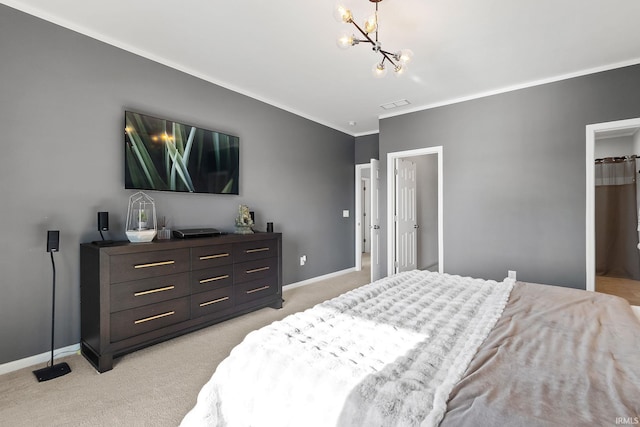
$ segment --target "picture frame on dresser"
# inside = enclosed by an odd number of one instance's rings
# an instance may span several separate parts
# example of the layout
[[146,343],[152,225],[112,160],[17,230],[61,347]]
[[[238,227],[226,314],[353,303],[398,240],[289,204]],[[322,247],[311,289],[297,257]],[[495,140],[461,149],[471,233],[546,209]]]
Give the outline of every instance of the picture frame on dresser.
[[113,368],[114,358],[163,341],[266,307],[282,308],[282,233],[258,233],[244,235],[233,234],[202,238],[165,240],[146,243],[117,242],[109,246],[101,246],[90,243],[81,244],[81,354],[101,373]]

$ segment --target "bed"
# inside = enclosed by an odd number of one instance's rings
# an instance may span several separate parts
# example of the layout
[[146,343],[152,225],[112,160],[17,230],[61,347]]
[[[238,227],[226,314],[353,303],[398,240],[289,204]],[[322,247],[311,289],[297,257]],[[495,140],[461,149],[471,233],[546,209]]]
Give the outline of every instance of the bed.
[[219,366],[200,392],[195,406],[183,419],[182,426],[484,426],[616,425],[640,423],[640,323],[627,302],[618,297],[554,286],[517,282],[507,279],[501,282],[420,271],[411,271],[384,278],[250,333]]

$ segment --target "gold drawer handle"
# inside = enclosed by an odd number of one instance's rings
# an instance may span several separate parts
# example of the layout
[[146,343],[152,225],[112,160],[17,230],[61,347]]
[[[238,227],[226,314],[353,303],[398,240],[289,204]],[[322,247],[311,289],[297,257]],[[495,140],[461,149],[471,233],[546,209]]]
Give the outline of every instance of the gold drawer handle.
[[229,278],[229,275],[227,274],[225,275],[223,275],[211,278],[203,279],[198,282],[201,284],[224,279]]
[[175,314],[175,311],[171,311],[169,312],[168,312],[153,316],[150,317],[137,320],[134,321],[134,324],[138,324],[142,323],[161,318],[169,316]]
[[228,296],[214,300],[202,303],[199,304],[200,307],[204,307],[209,305],[224,301],[229,300],[229,297]]
[[268,251],[271,249],[268,247],[264,247],[262,248],[251,249],[244,251],[247,253],[254,253],[259,252]]
[[271,268],[267,266],[267,267],[258,268],[249,270],[246,270],[246,273],[249,274],[258,272],[265,271],[270,269]]
[[230,255],[227,253],[222,253],[220,254],[211,255],[205,256],[200,256],[199,259],[202,260],[207,260],[225,257],[227,257]]
[[176,263],[174,262],[176,261],[173,260],[169,261],[165,261],[152,263],[135,265],[134,266],[135,269],[145,268],[152,267],[170,265]]
[[134,293],[135,298],[136,297],[160,292],[171,290],[175,288],[176,287],[172,285],[166,287],[160,288],[144,291]]
[[271,286],[268,285],[258,288],[247,291],[246,290],[246,294],[250,294],[264,290],[271,288],[269,287]]

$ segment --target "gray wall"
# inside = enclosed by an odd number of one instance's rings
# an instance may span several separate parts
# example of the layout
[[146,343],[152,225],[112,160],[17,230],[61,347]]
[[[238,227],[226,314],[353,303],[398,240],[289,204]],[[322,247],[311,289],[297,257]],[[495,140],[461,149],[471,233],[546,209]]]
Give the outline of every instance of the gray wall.
[[[354,138],[324,126],[6,7],[0,4],[0,139],[3,152],[0,156],[0,217],[3,230],[2,255],[0,259],[0,364],[41,353],[49,350],[50,328],[51,263],[45,248],[47,229],[61,230],[61,251],[55,255],[57,271],[56,348],[79,343],[79,243],[98,239],[96,211],[110,211],[111,239],[125,239],[124,226],[128,198],[134,191],[124,190],[123,153],[124,109],[131,109],[240,136],[240,196],[151,192],[159,215],[166,215],[173,227],[214,227],[232,231],[238,204],[246,204],[255,211],[258,227],[264,229],[267,221],[274,222],[275,231],[283,232],[283,270],[286,284],[354,267],[354,218],[342,218],[342,209],[354,210]],[[308,264],[299,267],[298,257],[307,254]]]
[[[507,276],[507,270],[517,270],[518,279],[585,289],[585,125],[640,116],[640,66],[632,66],[413,113],[380,120],[381,185],[383,189],[382,206],[386,206],[386,153],[433,146],[443,146],[444,172],[444,266],[446,272],[499,280]],[[382,235],[386,240],[386,217]]]
[[375,134],[366,135],[364,136],[360,136],[355,139],[355,164],[365,164],[370,162],[370,159],[379,159],[379,134],[377,133]]

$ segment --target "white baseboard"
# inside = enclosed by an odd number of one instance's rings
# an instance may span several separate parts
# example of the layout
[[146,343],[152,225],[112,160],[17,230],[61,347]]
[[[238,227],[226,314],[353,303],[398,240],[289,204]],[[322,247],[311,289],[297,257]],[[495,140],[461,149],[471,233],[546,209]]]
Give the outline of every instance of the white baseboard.
[[283,291],[299,287],[304,286],[315,283],[319,281],[336,277],[349,273],[356,271],[354,267],[347,269],[308,279],[283,286]]
[[[44,353],[32,356],[0,365],[0,375],[36,365],[42,363],[50,361],[51,355],[51,351]],[[80,343],[54,350],[54,358],[72,353],[77,353],[80,349]]]

